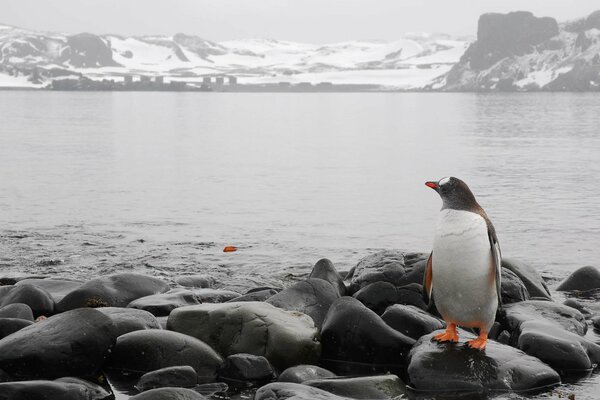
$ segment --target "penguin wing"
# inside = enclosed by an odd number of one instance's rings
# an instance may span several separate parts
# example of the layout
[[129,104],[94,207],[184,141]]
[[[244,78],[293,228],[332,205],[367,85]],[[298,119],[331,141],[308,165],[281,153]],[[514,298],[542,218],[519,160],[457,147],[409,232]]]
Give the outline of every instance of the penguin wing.
[[492,263],[495,270],[495,281],[498,300],[498,307],[501,308],[502,306],[501,293],[501,252],[497,236],[494,228],[489,219],[486,219],[488,228],[488,236],[490,244],[492,256]]
[[423,296],[425,303],[427,303],[430,308],[433,303],[432,288],[432,283],[433,279],[432,272],[432,256],[433,252],[431,252],[427,261],[426,267],[424,275],[423,288]]

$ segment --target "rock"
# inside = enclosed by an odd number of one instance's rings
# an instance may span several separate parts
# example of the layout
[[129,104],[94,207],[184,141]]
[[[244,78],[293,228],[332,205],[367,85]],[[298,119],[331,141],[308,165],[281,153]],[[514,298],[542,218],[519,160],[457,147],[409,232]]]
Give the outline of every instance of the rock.
[[276,373],[270,363],[265,357],[241,353],[228,356],[219,374],[220,379],[232,384],[237,387],[247,387],[260,385],[273,380],[276,378]]
[[474,392],[478,393],[496,391],[526,391],[538,388],[560,384],[560,377],[556,372],[536,358],[527,355],[523,352],[514,348],[489,340],[485,351],[473,350],[464,346],[464,341],[474,339],[474,335],[462,331],[459,344],[442,344],[432,341],[433,333],[422,337],[415,345],[409,354],[408,376],[412,387],[418,392],[438,393],[442,391],[449,392]]
[[213,382],[217,376],[217,372],[223,364],[223,359],[210,346],[198,339],[176,332],[152,329],[136,331],[119,336],[111,356],[109,367],[124,372],[144,373],[167,367],[186,365],[191,366],[197,373],[199,382]]
[[540,274],[532,267],[522,262],[513,259],[503,258],[502,261],[502,268],[507,269],[511,271],[520,278],[532,298],[539,298],[551,300],[551,296],[547,287]]
[[32,311],[35,318],[41,315],[47,316],[54,314],[55,307],[55,303],[50,294],[45,290],[36,286],[30,285],[20,285],[18,286],[14,286],[1,298],[0,306],[3,307],[10,304],[21,303],[28,305]]
[[176,279],[175,282],[180,285],[185,287],[204,288],[211,288],[215,283],[215,279],[207,275],[191,275],[189,276],[183,276]]
[[446,324],[442,321],[419,308],[411,305],[392,305],[382,314],[382,320],[388,325],[397,331],[416,340],[422,336],[430,333],[436,330],[443,329]]
[[175,388],[170,387],[166,388],[162,388],[152,389],[141,393],[129,398],[131,400],[208,400],[208,398],[198,393],[193,390],[185,388]]
[[327,281],[320,279],[309,278],[309,279],[297,283],[266,300],[266,303],[271,304],[279,308],[290,311],[297,311],[310,316],[313,320],[316,326],[320,328],[330,306],[339,296],[337,290]]
[[10,372],[13,377],[20,379],[28,379],[43,378],[50,379],[67,376],[87,376],[95,373],[102,368],[109,349],[114,343],[116,338],[115,331],[111,319],[94,309],[77,309],[57,315],[29,326],[5,338],[0,341],[0,368]]
[[163,368],[153,371],[147,373],[142,375],[135,387],[140,391],[146,391],[152,389],[164,387],[177,387],[190,388],[196,386],[198,383],[198,376],[195,370],[190,366],[187,365],[183,366],[175,366]]
[[274,382],[266,385],[257,390],[254,400],[350,400],[350,398],[342,397],[317,388],[297,383],[283,382]]
[[408,285],[414,283],[421,285],[423,284],[425,271],[427,263],[430,253],[404,253],[405,264],[404,268],[406,272],[402,278],[400,284],[400,286]]
[[596,316],[592,318],[592,323],[594,327],[596,330],[600,330],[600,316]]
[[34,321],[33,313],[31,309],[27,304],[21,303],[13,303],[0,308],[0,318],[17,318],[32,321]]
[[418,283],[411,283],[398,288],[398,297],[397,304],[411,305],[415,306],[423,310],[427,310],[428,305],[424,302],[423,297],[423,286]]
[[89,68],[111,66],[121,66],[112,59],[112,51],[109,43],[99,36],[88,33],[82,33],[74,35],[67,36],[67,46],[60,54],[61,57],[60,62],[64,62],[77,68]]
[[405,386],[401,380],[396,375],[389,374],[385,375],[356,377],[354,378],[335,378],[312,380],[302,383],[305,385],[321,389],[339,396],[352,398],[369,400],[374,399],[395,399],[404,398],[407,394]]
[[298,365],[296,366],[290,367],[285,370],[279,375],[278,380],[280,382],[285,382],[302,383],[311,380],[329,378],[336,377],[337,375],[330,371],[326,369],[313,365]]
[[378,314],[382,314],[387,308],[389,306],[398,302],[399,295],[396,287],[389,282],[379,281],[370,284],[357,291],[353,296],[368,308]]
[[529,300],[530,296],[528,290],[523,282],[515,273],[508,269],[502,267],[501,274],[501,294],[502,304],[507,304]]
[[598,268],[591,266],[586,266],[578,269],[561,282],[557,288],[558,291],[571,291],[575,290],[580,291],[584,291],[600,289],[600,271]]
[[97,306],[114,307],[126,307],[129,303],[138,298],[155,294],[166,292],[169,288],[167,284],[159,279],[143,275],[131,273],[121,273],[92,279],[68,294],[56,305],[59,312],[81,307],[93,307]]
[[195,295],[201,303],[223,303],[228,301],[233,300],[241,296],[241,294],[233,291],[224,290],[220,289],[196,289],[193,291]]
[[388,282],[395,286],[399,286],[403,283],[402,279],[405,273],[405,257],[403,252],[392,250],[386,250],[365,257],[360,260],[355,268],[350,281],[350,293],[352,294],[372,283],[380,281]]
[[335,268],[333,264],[330,260],[324,258],[318,261],[314,266],[308,278],[315,278],[322,279],[330,283],[336,290],[339,297],[346,295],[346,287],[343,281],[342,277]]
[[55,381],[39,380],[20,382],[12,382],[0,383],[0,400],[102,400],[107,399],[112,395],[100,386],[83,380],[70,378],[65,380],[60,379]]
[[133,331],[149,329],[161,329],[161,326],[156,317],[147,311],[129,308],[111,307],[101,307],[96,310],[106,315],[112,320],[116,331],[116,335],[119,336]]
[[585,30],[594,29],[600,29],[600,10],[591,13],[585,20]]
[[16,283],[16,286],[25,284],[37,286],[47,291],[56,303],[57,303],[69,293],[78,288],[84,283],[81,281],[64,279],[50,278],[43,279],[27,278]]
[[562,303],[567,306],[568,306],[577,310],[583,314],[586,318],[591,317],[593,313],[590,309],[578,301],[574,299],[568,299]]
[[241,296],[228,301],[229,302],[238,302],[259,301],[265,301],[274,295],[278,293],[278,291],[274,289],[265,289],[259,291],[248,293]]
[[354,366],[360,367],[362,366],[370,371],[379,371],[396,370],[405,367],[406,357],[415,340],[402,334],[388,326],[377,314],[370,310],[357,300],[351,297],[342,297],[332,305],[324,321],[321,334],[322,348],[322,361],[329,365],[338,366],[343,369]]
[[168,316],[173,309],[184,306],[200,304],[201,302],[194,292],[186,289],[182,289],[173,289],[165,293],[151,295],[139,298],[128,304],[127,307],[147,311],[156,316]]
[[506,305],[500,315],[500,320],[511,332],[515,332],[517,337],[519,328],[523,322],[530,321],[544,321],[557,326],[581,336],[585,334],[587,330],[587,325],[584,316],[578,311],[562,304],[547,301],[533,300]]
[[173,310],[168,319],[168,329],[195,337],[207,343],[224,356],[240,353],[247,353],[266,357],[276,367],[282,369],[302,363],[313,363],[318,361],[321,349],[318,332],[311,318],[301,313],[286,311],[262,302],[240,302],[238,303],[208,304],[183,307]]
[[28,326],[33,324],[33,321],[16,318],[0,318],[0,339],[1,339]]

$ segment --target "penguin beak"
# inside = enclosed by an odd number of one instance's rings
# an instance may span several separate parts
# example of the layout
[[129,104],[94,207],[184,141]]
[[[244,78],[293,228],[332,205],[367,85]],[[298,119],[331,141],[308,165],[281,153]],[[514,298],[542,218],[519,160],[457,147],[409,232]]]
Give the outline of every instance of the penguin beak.
[[439,187],[438,183],[437,182],[429,181],[425,183],[425,185],[437,191]]

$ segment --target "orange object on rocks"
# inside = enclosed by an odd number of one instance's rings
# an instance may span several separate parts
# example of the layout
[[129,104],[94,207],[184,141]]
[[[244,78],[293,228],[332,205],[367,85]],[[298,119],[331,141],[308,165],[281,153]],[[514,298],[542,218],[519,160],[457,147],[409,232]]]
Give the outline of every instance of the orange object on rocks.
[[233,246],[226,246],[225,248],[224,246],[223,252],[233,252],[237,251],[237,247]]

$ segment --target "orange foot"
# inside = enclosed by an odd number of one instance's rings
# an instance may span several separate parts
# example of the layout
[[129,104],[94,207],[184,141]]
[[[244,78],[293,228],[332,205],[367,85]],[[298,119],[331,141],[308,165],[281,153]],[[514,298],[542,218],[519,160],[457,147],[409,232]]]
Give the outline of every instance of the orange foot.
[[487,344],[487,341],[488,337],[487,333],[481,333],[478,338],[475,339],[467,342],[468,346],[473,349],[484,350]]
[[452,342],[454,343],[458,342],[459,337],[458,336],[456,329],[456,325],[451,323],[447,325],[447,327],[445,332],[434,336],[432,339],[441,343],[444,342]]

